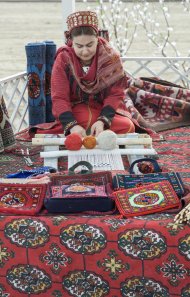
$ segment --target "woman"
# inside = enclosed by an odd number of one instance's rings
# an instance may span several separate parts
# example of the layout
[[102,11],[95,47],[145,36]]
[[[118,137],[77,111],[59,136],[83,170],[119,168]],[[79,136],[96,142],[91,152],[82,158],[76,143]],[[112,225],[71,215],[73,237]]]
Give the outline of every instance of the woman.
[[96,136],[105,129],[110,129],[118,134],[133,133],[135,128],[130,115],[125,106],[124,101],[124,90],[126,86],[126,77],[119,55],[112,49],[107,41],[98,36],[98,22],[96,13],[89,11],[80,11],[72,14],[67,18],[68,31],[70,39],[66,46],[64,46],[58,50],[52,72],[51,87],[53,113],[59,124],[57,128],[57,134],[62,129],[66,135],[75,132],[84,137],[88,134]]

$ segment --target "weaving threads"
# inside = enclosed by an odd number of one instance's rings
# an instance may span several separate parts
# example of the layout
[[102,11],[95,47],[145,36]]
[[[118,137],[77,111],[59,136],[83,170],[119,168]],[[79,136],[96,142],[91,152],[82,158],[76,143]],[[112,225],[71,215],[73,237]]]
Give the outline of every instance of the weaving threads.
[[[67,151],[68,159],[68,168],[72,167],[75,164],[80,161],[86,161],[93,165],[93,170],[120,170],[124,170],[124,167],[123,162],[121,156],[120,150],[118,149],[111,150],[107,152],[97,149],[90,150],[82,149],[76,153],[77,152],[71,151],[72,150]],[[80,167],[79,170],[81,169]]]

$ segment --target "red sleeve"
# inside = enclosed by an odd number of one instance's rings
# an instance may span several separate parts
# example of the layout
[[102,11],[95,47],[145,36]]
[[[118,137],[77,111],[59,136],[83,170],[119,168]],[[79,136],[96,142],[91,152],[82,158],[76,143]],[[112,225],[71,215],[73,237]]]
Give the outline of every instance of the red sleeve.
[[110,87],[112,88],[109,88],[109,91],[105,99],[104,100],[102,109],[98,119],[99,120],[103,121],[104,124],[106,128],[109,128],[114,117],[116,111],[123,101],[125,96],[124,92],[125,88],[125,78],[124,77]]
[[106,107],[108,105],[111,107],[115,110],[119,107],[121,103],[124,99],[125,98],[124,91],[124,78],[122,78],[111,86],[111,88],[109,88],[109,91],[105,99],[104,100],[103,107]]
[[62,113],[69,111],[71,112],[70,93],[70,86],[65,70],[66,65],[64,52],[61,52],[56,58],[52,71],[51,80],[51,86],[52,104],[52,108],[53,114],[57,120],[59,117]]

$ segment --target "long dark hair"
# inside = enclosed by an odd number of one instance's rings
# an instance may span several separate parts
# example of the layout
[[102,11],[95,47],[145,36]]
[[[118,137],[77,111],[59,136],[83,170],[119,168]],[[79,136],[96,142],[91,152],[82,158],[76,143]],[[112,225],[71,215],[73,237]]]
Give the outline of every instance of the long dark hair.
[[98,34],[97,33],[92,27],[88,26],[80,26],[82,27],[77,27],[72,30],[70,35],[72,40],[73,38],[78,36],[85,35],[96,36],[96,38]]

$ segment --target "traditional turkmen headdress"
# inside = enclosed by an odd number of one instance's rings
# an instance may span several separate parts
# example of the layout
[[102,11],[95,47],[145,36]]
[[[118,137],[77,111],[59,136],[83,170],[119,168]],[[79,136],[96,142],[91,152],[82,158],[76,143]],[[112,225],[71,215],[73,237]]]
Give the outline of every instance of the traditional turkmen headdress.
[[98,31],[98,20],[97,15],[95,12],[89,11],[80,11],[73,13],[68,16],[67,21],[68,31],[70,32],[75,28],[83,26],[87,26],[92,27],[97,33]]

